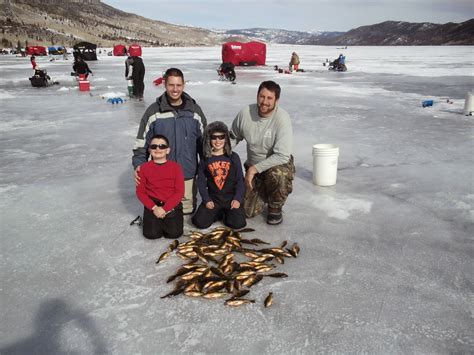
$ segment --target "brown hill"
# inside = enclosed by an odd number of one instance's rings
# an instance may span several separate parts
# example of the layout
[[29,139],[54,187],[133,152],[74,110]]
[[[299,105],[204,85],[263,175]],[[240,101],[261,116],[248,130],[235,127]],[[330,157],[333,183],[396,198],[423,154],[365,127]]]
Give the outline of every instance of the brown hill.
[[230,39],[225,34],[217,33],[206,29],[175,25],[159,21],[152,20],[133,14],[118,10],[97,0],[4,0],[0,5],[0,22],[2,29],[2,46],[16,46],[19,41],[23,47],[26,40],[29,45],[63,45],[70,46],[82,40],[92,42],[101,47],[110,47],[117,43],[128,44],[137,42],[144,46],[203,46],[220,44]]

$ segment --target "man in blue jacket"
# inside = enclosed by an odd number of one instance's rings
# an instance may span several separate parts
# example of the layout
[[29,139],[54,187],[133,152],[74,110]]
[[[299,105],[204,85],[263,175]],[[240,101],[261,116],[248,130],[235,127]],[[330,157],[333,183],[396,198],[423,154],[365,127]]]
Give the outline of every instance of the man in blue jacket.
[[198,164],[198,155],[202,157],[202,133],[208,122],[200,107],[193,98],[184,91],[185,82],[183,72],[176,68],[171,68],[166,71],[164,76],[166,92],[156,99],[156,102],[149,106],[142,117],[133,151],[132,163],[135,170],[135,179],[138,184],[138,171],[141,165],[149,159],[148,146],[151,138],[158,133],[168,138],[171,150],[168,159],[178,162],[183,169],[185,181],[185,195],[182,202],[184,214],[191,214],[196,206],[196,196],[197,190],[195,182]]

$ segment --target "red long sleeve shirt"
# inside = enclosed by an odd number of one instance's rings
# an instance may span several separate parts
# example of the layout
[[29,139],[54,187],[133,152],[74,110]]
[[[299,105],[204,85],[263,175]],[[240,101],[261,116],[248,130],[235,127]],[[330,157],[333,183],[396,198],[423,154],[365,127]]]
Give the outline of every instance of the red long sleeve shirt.
[[146,208],[151,210],[156,203],[150,197],[157,199],[164,202],[163,208],[167,212],[176,207],[181,201],[184,195],[184,177],[182,169],[180,165],[172,160],[162,164],[158,164],[152,161],[149,161],[141,165],[139,172],[140,182],[136,188],[136,195]]

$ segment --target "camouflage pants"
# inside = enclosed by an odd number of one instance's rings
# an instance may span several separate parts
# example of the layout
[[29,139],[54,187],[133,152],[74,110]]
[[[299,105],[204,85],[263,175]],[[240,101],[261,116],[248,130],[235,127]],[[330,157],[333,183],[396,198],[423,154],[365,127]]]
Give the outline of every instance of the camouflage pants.
[[244,209],[246,217],[250,218],[263,212],[266,202],[270,208],[282,208],[288,196],[293,191],[292,183],[295,172],[295,168],[292,155],[288,163],[273,167],[261,173],[255,175],[253,182],[254,188],[251,190],[247,189],[245,193],[244,202]]

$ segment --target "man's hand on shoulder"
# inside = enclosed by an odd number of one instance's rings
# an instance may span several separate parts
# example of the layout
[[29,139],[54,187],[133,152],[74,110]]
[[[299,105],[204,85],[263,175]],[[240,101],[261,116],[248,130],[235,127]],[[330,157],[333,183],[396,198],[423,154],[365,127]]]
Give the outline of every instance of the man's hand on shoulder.
[[135,182],[136,186],[139,185],[140,181],[139,170],[140,170],[140,166],[139,166],[135,169],[134,174]]

